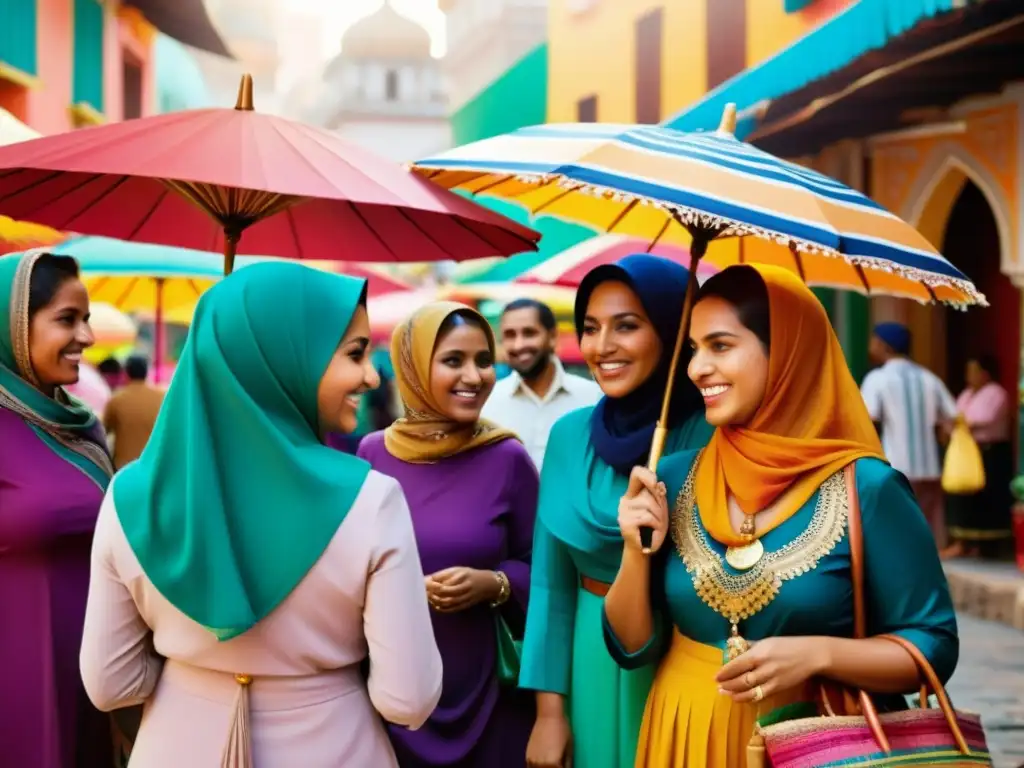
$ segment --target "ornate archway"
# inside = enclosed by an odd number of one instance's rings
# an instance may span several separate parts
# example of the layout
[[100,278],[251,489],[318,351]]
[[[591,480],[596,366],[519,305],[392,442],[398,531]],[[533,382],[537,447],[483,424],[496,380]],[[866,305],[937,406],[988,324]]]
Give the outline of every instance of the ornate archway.
[[938,374],[955,390],[962,385],[962,371],[966,356],[984,351],[995,353],[1003,364],[1005,384],[1010,391],[1015,390],[1020,356],[1020,293],[1010,278],[1021,271],[1014,246],[1011,206],[999,183],[982,163],[961,145],[948,142],[935,147],[910,186],[902,215],[919,229],[925,237],[971,278],[988,297],[992,307],[971,309],[967,315],[935,307],[907,307],[906,320],[914,333],[914,357]]
[[936,146],[929,155],[910,188],[901,216],[916,227],[937,249],[942,250],[946,227],[952,209],[968,180],[974,183],[983,194],[995,219],[1000,239],[1000,266],[1005,275],[1011,276],[1022,270],[1016,261],[1013,245],[1012,207],[1005,195],[999,182],[982,163],[959,143],[946,142]]

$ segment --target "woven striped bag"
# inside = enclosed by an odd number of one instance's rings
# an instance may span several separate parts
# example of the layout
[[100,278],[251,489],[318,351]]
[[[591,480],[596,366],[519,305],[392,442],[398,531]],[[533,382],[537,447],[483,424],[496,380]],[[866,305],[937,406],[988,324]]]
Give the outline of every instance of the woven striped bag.
[[[861,690],[852,695],[843,691],[837,700],[834,689],[822,685],[821,715],[784,721],[757,727],[748,750],[747,768],[838,768],[842,766],[881,768],[916,766],[941,766],[945,768],[992,766],[981,718],[977,714],[955,711],[934,669],[918,648],[908,641],[895,635],[879,635],[883,639],[897,643],[911,655],[921,672],[922,685],[918,700],[921,707],[900,712],[879,714],[870,697]],[[849,511],[849,534],[853,590],[855,637],[866,638],[866,620],[863,584],[863,550],[859,503],[852,463],[846,469]],[[934,693],[938,708],[928,708],[929,693]],[[836,712],[854,712],[850,716]]]

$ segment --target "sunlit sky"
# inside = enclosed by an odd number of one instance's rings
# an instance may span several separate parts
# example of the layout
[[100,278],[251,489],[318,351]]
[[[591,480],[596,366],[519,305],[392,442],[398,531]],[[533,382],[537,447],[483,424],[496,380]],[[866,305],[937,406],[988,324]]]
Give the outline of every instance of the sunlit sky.
[[[332,54],[336,51],[338,38],[351,24],[372,13],[383,5],[384,0],[289,0],[287,6],[295,11],[315,14],[323,19],[323,37],[321,43]],[[445,49],[445,22],[443,13],[437,8],[437,0],[389,0],[397,12],[419,23],[430,33],[432,41],[432,52],[435,57],[443,56]]]

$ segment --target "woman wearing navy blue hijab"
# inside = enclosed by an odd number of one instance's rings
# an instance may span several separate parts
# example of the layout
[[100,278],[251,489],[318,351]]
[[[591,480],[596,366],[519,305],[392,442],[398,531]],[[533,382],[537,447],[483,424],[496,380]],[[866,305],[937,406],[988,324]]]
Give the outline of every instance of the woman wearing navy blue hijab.
[[[602,601],[618,568],[623,547],[617,520],[618,501],[625,492],[632,467],[646,463],[667,382],[672,354],[681,319],[688,272],[678,264],[647,254],[635,254],[591,271],[580,285],[575,304],[575,322],[583,358],[605,395],[596,406],[580,409],[561,418],[552,429],[543,466],[534,544],[530,599],[519,684],[537,692],[538,715],[527,753],[529,767],[561,766],[570,751],[575,768],[619,768],[633,763],[640,724],[655,666],[631,671],[621,670],[605,649],[602,626]],[[686,354],[676,380],[665,454],[704,447],[713,431],[704,419],[700,394],[685,374]]]

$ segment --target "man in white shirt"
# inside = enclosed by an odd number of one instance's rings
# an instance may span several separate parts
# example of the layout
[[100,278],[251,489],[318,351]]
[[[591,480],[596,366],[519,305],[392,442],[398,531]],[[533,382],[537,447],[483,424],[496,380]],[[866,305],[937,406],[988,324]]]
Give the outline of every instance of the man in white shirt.
[[539,471],[542,466],[545,449],[552,426],[564,413],[595,404],[603,394],[595,381],[567,373],[555,354],[557,338],[557,323],[552,310],[541,302],[531,299],[518,299],[504,307],[499,326],[500,342],[513,372],[497,383],[482,412],[482,416],[514,431],[519,435]]
[[881,429],[883,448],[890,463],[908,478],[940,548],[946,546],[946,527],[938,444],[938,433],[947,434],[956,413],[955,400],[937,375],[907,358],[911,342],[910,330],[898,323],[882,323],[875,327],[869,349],[872,360],[880,365],[865,376],[861,390],[871,418]]

